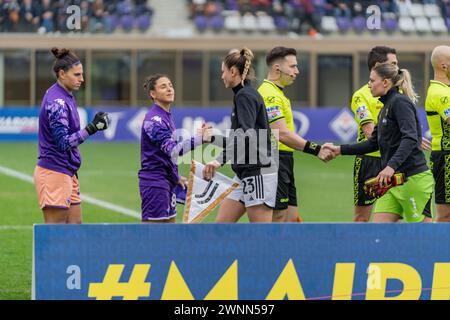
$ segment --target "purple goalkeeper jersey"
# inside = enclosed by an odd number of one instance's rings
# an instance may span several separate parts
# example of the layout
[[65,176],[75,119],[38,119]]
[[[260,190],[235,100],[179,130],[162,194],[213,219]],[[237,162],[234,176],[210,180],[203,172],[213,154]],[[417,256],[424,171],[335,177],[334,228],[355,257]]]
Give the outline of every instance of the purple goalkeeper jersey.
[[202,144],[202,136],[198,135],[177,143],[177,138],[175,134],[175,124],[172,115],[156,104],[153,104],[145,116],[142,127],[141,134],[141,168],[138,174],[140,186],[159,187],[167,190],[171,190],[178,184],[180,177],[178,171],[177,161],[178,157]]
[[67,92],[59,83],[55,83],[47,91],[42,101],[39,119],[39,155],[37,165],[44,168],[66,174],[72,176],[76,173],[81,164],[81,158],[78,147],[89,135],[85,129],[80,130],[80,122],[76,102],[74,96]]

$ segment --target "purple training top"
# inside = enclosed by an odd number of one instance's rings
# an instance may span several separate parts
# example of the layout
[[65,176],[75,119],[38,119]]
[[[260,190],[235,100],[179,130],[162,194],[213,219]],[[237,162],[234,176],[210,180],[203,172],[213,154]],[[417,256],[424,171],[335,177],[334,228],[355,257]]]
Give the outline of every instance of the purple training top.
[[47,169],[73,176],[77,171],[81,164],[81,158],[78,147],[89,135],[85,129],[80,130],[80,122],[75,99],[72,94],[69,94],[60,84],[56,83],[47,90],[42,102],[39,119],[39,155],[37,165]]
[[178,168],[177,161],[178,157],[202,144],[202,136],[198,135],[190,138],[178,143],[175,134],[175,124],[172,115],[156,104],[153,104],[144,119],[141,132],[141,168],[138,174],[140,186],[159,187],[170,191],[178,184],[180,177],[178,173]]

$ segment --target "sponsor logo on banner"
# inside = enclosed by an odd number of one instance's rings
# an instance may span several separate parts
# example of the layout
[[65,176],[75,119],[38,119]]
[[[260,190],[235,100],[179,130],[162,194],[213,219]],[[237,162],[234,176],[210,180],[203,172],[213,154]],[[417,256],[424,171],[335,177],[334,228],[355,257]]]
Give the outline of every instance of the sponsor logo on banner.
[[126,112],[108,112],[108,117],[110,122],[107,130],[103,131],[106,140],[114,140],[116,136],[119,120],[124,117],[125,113]]
[[5,134],[10,134],[31,133],[37,133],[38,131],[39,118],[36,116],[0,116],[0,133]]
[[300,136],[305,137],[309,130],[310,126],[310,121],[307,115],[301,112],[297,111],[292,111],[295,127],[297,132]]
[[[130,300],[143,299],[178,300],[204,299],[209,300],[350,300],[354,299],[379,300],[448,300],[450,296],[450,273],[449,248],[435,246],[436,241],[450,242],[449,226],[431,223],[428,228],[414,224],[374,224],[362,226],[354,224],[257,224],[237,223],[236,224],[156,225],[136,224],[34,225],[32,277],[32,299],[52,300],[95,299],[101,300],[124,299]],[[422,246],[410,246],[410,240],[420,233]],[[78,241],[61,243],[68,233]],[[392,242],[399,247],[409,246],[410,250],[392,250]]]
[[346,142],[351,141],[354,136],[357,132],[358,126],[356,122],[353,117],[353,114],[347,109],[343,109],[330,123],[330,129],[342,140]]
[[127,126],[128,130],[133,133],[134,136],[139,140],[140,140],[141,134],[142,125],[146,114],[147,113],[147,109],[146,108],[142,108],[128,121]]

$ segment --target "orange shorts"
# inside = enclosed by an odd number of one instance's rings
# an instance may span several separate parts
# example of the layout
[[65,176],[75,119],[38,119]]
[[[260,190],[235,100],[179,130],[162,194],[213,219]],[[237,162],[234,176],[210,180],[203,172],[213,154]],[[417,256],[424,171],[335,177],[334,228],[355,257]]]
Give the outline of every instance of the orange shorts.
[[72,205],[78,205],[81,203],[80,194],[80,190],[78,180],[76,176],[71,177],[65,174],[40,167],[41,166],[36,166],[34,174],[35,186],[40,208],[55,208],[68,209]]

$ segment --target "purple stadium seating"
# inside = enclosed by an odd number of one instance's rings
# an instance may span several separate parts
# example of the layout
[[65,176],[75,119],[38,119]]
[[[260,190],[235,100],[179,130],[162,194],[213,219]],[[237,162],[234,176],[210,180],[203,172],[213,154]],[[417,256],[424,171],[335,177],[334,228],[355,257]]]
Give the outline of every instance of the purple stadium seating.
[[117,15],[114,14],[110,16],[110,24],[111,32],[112,32],[118,27],[120,23],[119,18]]
[[446,25],[450,32],[450,17],[447,17],[446,20]]
[[358,33],[365,31],[366,27],[366,20],[365,18],[361,16],[358,16],[354,18],[352,23],[353,25],[354,30]]
[[287,18],[283,16],[275,16],[274,19],[274,23],[278,31],[287,31],[289,27],[289,24]]
[[340,31],[344,33],[348,31],[351,27],[351,23],[349,19],[346,17],[338,17],[337,20],[337,24]]
[[140,31],[145,32],[150,26],[150,15],[148,14],[142,14],[144,15],[140,15],[137,19],[137,26]]
[[132,13],[132,5],[129,0],[124,1],[120,2],[117,5],[117,11],[119,14],[120,15],[128,15]]
[[133,29],[134,23],[134,19],[132,15],[126,14],[128,15],[123,15],[120,19],[121,24],[123,29],[127,32],[131,31]]
[[384,20],[384,27],[387,32],[394,32],[398,30],[398,21],[395,19],[388,19]]
[[224,27],[224,21],[223,17],[219,14],[214,16],[210,19],[210,24],[213,30],[215,31],[219,31],[223,29]]
[[208,22],[206,17],[202,15],[197,15],[194,19],[194,23],[197,29],[201,32],[205,31],[208,25]]
[[237,11],[239,8],[238,1],[236,0],[227,0],[226,3],[225,9],[226,8],[228,10]]

